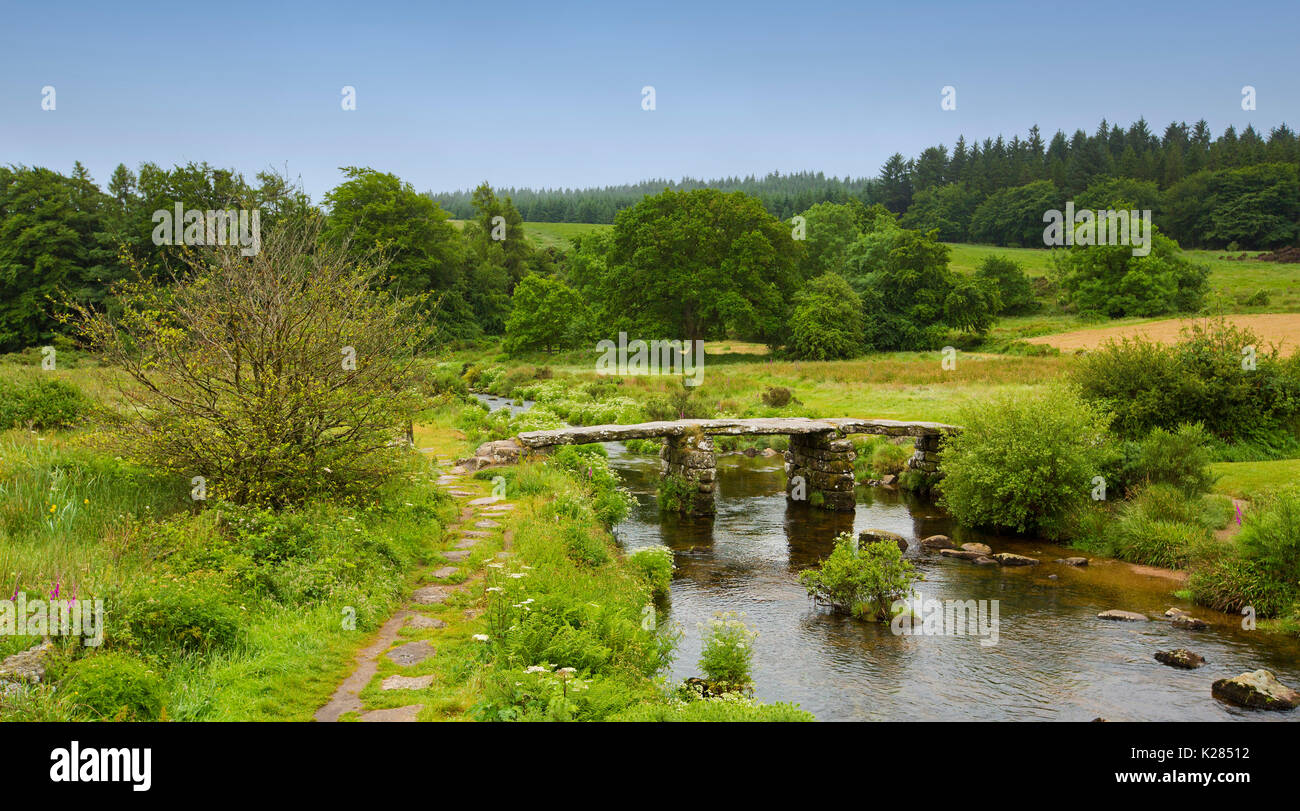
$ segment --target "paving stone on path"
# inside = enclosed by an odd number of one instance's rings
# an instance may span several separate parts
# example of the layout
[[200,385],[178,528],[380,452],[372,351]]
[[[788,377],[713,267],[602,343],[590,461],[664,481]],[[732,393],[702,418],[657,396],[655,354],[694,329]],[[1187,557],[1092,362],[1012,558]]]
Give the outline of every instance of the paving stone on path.
[[423,705],[409,705],[403,707],[370,711],[361,715],[359,721],[364,722],[414,722]]
[[441,629],[446,627],[447,623],[441,619],[420,614],[412,614],[405,626],[415,629]]
[[488,496],[475,499],[468,503],[472,506],[489,505],[495,503],[500,500],[498,496]]
[[412,601],[422,605],[430,605],[443,604],[451,592],[451,588],[444,585],[429,585],[417,589],[412,595]]
[[468,558],[470,553],[468,550],[456,550],[454,551],[447,551],[440,553],[443,557],[452,562],[462,562]]
[[480,528],[484,529],[497,528],[501,526],[501,524],[495,521],[485,519],[475,522],[474,526]]
[[461,477],[449,476],[442,476],[436,479],[436,484],[441,485],[448,485],[453,484],[459,481]]
[[433,572],[432,576],[439,579],[443,579],[448,578],[456,574],[460,570],[454,566],[443,566]]
[[515,509],[515,505],[510,503],[499,503],[483,511],[485,513],[490,511],[493,512],[509,511]]
[[408,643],[388,651],[386,655],[389,660],[399,665],[408,666],[418,664],[435,655],[436,651],[428,641],[420,640],[420,641]]
[[457,497],[466,498],[475,495],[475,493],[468,491],[457,489],[449,489],[448,492],[452,495]]
[[410,677],[399,675],[392,675],[387,677],[381,682],[381,690],[414,689],[424,689],[430,686],[433,680],[434,676],[430,674],[425,676]]
[[476,530],[461,530],[461,535],[472,538],[486,538],[491,536],[491,532]]
[[449,472],[456,475],[461,475],[466,474],[467,470],[463,465],[457,465],[452,467]]

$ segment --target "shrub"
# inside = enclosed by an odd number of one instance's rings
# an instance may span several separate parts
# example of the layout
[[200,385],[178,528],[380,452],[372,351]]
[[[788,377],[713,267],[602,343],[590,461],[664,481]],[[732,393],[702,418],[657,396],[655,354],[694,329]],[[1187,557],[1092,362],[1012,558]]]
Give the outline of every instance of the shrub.
[[39,378],[29,384],[0,380],[0,429],[22,427],[38,430],[68,428],[76,424],[90,409],[91,403],[76,386],[61,380]]
[[229,592],[218,584],[209,582],[165,579],[142,583],[122,598],[119,622],[128,635],[129,644],[147,654],[167,656],[179,651],[196,652],[225,649],[234,645],[239,631],[241,612],[229,603]]
[[1109,468],[1115,455],[1108,445],[1107,418],[1068,389],[1053,388],[1045,392],[1018,396],[1005,396],[963,410],[962,432],[946,437],[940,467],[943,474],[941,503],[964,526],[983,526],[1060,535],[1062,518],[1089,498],[1093,479]]
[[856,616],[884,621],[890,619],[893,601],[907,597],[911,592],[911,584],[915,576],[912,565],[903,559],[898,546],[890,541],[860,544],[851,533],[841,533],[836,539],[832,552],[819,566],[800,572],[800,580],[811,597]]
[[120,392],[128,404],[122,436],[144,460],[186,479],[201,474],[226,500],[282,507],[318,496],[365,497],[397,471],[392,440],[404,431],[418,404],[419,377],[415,357],[433,334],[423,299],[395,299],[379,290],[383,262],[358,261],[343,248],[320,242],[316,221],[280,218],[252,257],[242,256],[239,245],[208,245],[180,254],[188,267],[167,284],[144,278],[112,287],[119,313],[113,315],[73,302],[80,337],[127,375]]
[[698,492],[698,487],[693,481],[678,474],[663,476],[660,480],[657,498],[661,510],[668,512],[681,512],[689,509],[693,504]]
[[[1072,374],[1082,396],[1114,414],[1114,429],[1120,436],[1131,439],[1143,438],[1155,428],[1173,429],[1184,423],[1202,423],[1205,429],[1216,436],[1229,441],[1265,436],[1300,413],[1300,355],[1284,361],[1276,347],[1265,349],[1259,337],[1249,330],[1219,320],[1185,329],[1181,342],[1168,347],[1137,337],[1109,343],[1083,357]],[[1244,368],[1247,348],[1254,348],[1255,368]]]
[[71,664],[59,684],[60,691],[81,710],[95,720],[134,721],[152,721],[160,719],[163,710],[164,694],[162,681],[142,662],[124,654],[111,652],[96,652]]
[[1054,250],[1051,254],[1054,279],[1059,286],[1064,304],[1073,311],[1098,313],[1108,317],[1141,316],[1146,317],[1178,312],[1193,312],[1200,307],[1208,290],[1209,266],[1190,261],[1181,252],[1176,242],[1161,234],[1152,225],[1150,253],[1145,256],[1133,256],[1133,245],[1075,245],[1064,250]]
[[766,388],[761,397],[764,404],[773,408],[783,408],[791,402],[793,394],[790,388],[779,386],[772,386]]
[[654,598],[663,599],[669,596],[674,565],[674,556],[672,550],[664,546],[653,546],[637,550],[628,556],[628,561],[650,587]]
[[1260,500],[1248,514],[1236,542],[1244,556],[1257,564],[1268,577],[1290,591],[1292,602],[1300,595],[1300,489],[1291,489],[1272,494]]
[[716,693],[736,692],[748,690],[752,684],[753,643],[758,634],[744,623],[741,615],[729,612],[715,616],[703,630],[703,643],[699,665],[710,684],[710,691]]
[[975,279],[990,286],[997,292],[1000,305],[997,314],[1021,314],[1031,312],[1037,307],[1030,282],[1019,263],[1008,257],[991,254],[985,257],[975,272]]
[[795,306],[790,322],[789,352],[796,358],[815,360],[829,360],[853,357],[862,351],[864,344],[862,321],[862,300],[846,280],[836,273],[827,273],[808,282],[795,298]]
[[576,563],[586,566],[599,566],[608,563],[611,559],[611,553],[607,542],[603,537],[599,537],[586,526],[574,523],[563,528],[563,537],[569,557]]
[[1209,492],[1216,480],[1209,468],[1211,458],[1209,446],[1211,438],[1199,423],[1182,425],[1172,432],[1157,427],[1142,441],[1124,443],[1122,449],[1123,457],[1116,477],[1118,488],[1123,492],[1131,491],[1144,484],[1167,484],[1176,487],[1189,497]]

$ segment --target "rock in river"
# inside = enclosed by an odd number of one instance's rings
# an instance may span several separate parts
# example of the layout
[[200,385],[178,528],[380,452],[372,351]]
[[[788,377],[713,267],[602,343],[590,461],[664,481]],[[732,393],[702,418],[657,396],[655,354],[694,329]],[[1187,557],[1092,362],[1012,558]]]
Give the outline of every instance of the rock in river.
[[970,551],[958,549],[952,549],[946,548],[939,550],[940,555],[946,557],[950,557],[968,560],[975,560],[979,558],[988,557],[981,553],[974,551]]
[[988,545],[980,543],[963,543],[960,548],[965,551],[972,552],[982,555],[992,555],[991,549]]
[[1140,613],[1128,611],[1112,609],[1099,613],[1097,618],[1119,621],[1136,621],[1141,622],[1148,621],[1148,617]]
[[1300,706],[1300,694],[1280,683],[1272,672],[1261,669],[1249,673],[1245,673],[1233,678],[1216,680],[1212,686],[1212,695],[1216,698],[1235,705],[1249,708],[1271,710],[1288,710]]
[[1172,625],[1175,627],[1193,630],[1201,630],[1208,627],[1208,623],[1200,619],[1185,613],[1181,613],[1172,617]]
[[1080,567],[1087,566],[1090,560],[1085,557],[1077,557],[1070,557],[1059,559],[1059,562],[1066,565]]
[[1016,554],[1003,552],[992,556],[999,564],[1006,566],[1027,566],[1038,565],[1040,561],[1031,557]]
[[1153,657],[1158,661],[1169,666],[1185,669],[1194,669],[1203,665],[1205,661],[1203,657],[1189,650],[1180,648],[1168,651],[1157,651]]
[[883,542],[891,542],[896,544],[902,552],[906,552],[908,545],[907,540],[902,536],[898,534],[886,531],[873,529],[860,531],[858,538],[860,544],[865,544]]
[[932,535],[921,540],[921,544],[924,548],[933,549],[951,549],[955,546],[947,535]]

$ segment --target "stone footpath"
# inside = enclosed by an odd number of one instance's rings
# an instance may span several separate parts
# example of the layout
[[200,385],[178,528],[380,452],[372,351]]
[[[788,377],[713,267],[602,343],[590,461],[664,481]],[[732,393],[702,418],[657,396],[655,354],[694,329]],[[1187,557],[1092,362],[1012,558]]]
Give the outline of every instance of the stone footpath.
[[[435,482],[463,504],[455,522],[448,526],[443,542],[452,546],[436,552],[446,563],[424,574],[423,582],[414,590],[408,602],[383,624],[372,643],[357,654],[355,670],[339,685],[331,699],[314,716],[317,721],[359,720],[364,722],[415,721],[423,706],[419,692],[429,688],[436,677],[421,666],[437,655],[438,635],[453,624],[472,621],[478,616],[475,608],[467,608],[458,616],[448,613],[448,607],[463,605],[478,577],[472,558],[477,547],[500,535],[504,551],[510,549],[512,532],[498,521],[508,516],[515,505],[497,497],[482,495],[480,483],[463,479],[468,470],[458,464],[441,474]],[[379,682],[380,691],[404,691],[411,703],[385,709],[367,709],[360,694],[378,678],[382,663],[387,674]],[[491,559],[479,557],[479,566]]]

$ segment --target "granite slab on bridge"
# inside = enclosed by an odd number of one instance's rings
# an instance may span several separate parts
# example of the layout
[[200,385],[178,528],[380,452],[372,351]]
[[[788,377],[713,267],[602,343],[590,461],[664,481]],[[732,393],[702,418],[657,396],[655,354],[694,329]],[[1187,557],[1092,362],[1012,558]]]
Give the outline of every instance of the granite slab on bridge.
[[558,445],[580,444],[660,437],[677,437],[689,435],[800,435],[836,432],[842,435],[855,434],[869,434],[919,437],[934,436],[961,431],[958,426],[932,422],[901,421],[881,419],[839,418],[820,419],[804,418],[753,418],[749,419],[690,419],[621,425],[576,426],[553,430],[522,432],[516,438],[521,445],[532,450]]

